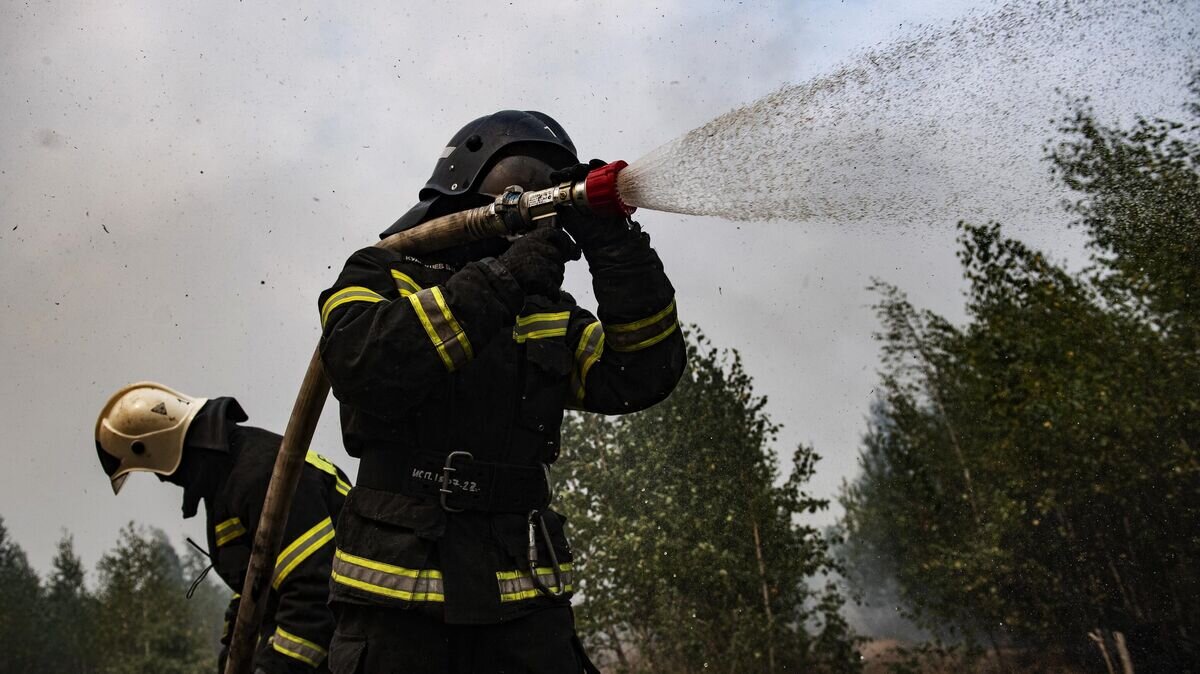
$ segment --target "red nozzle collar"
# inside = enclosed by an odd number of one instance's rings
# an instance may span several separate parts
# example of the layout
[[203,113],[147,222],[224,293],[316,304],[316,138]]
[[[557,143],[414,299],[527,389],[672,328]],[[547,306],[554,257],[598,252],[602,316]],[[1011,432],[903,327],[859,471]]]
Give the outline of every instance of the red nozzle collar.
[[627,162],[618,160],[588,172],[585,183],[585,190],[588,206],[595,215],[608,217],[617,216],[627,217],[635,212],[636,208],[627,204],[621,199],[617,185],[617,177],[620,171],[628,166]]

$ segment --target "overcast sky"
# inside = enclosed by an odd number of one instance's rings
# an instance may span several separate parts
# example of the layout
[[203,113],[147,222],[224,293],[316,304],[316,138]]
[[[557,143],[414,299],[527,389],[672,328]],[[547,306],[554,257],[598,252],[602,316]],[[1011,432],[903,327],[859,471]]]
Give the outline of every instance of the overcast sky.
[[[130,519],[163,528],[174,540],[203,539],[203,517],[182,521],[179,489],[136,475],[115,498],[95,458],[92,435],[95,416],[110,393],[127,382],[152,378],[196,396],[235,395],[256,424],[282,433],[305,364],[319,335],[316,295],[331,284],[343,261],[410,206],[446,140],[466,121],[501,108],[537,109],[552,114],[569,130],[583,157],[635,158],[742,103],[828,71],[864,48],[890,41],[918,22],[945,22],[991,3],[970,0],[721,2],[678,0],[596,3],[557,2],[351,3],[228,2],[8,2],[0,6],[0,340],[0,423],[3,433],[0,516],[37,568],[45,569],[65,528],[90,567]],[[809,441],[823,456],[812,490],[830,498],[853,472],[878,364],[868,280],[874,274],[906,288],[918,304],[961,318],[961,285],[951,227],[881,229],[828,223],[743,223],[642,212],[641,216],[675,283],[682,320],[699,323],[716,345],[740,348],[773,417],[785,426],[779,449]],[[1073,266],[1087,258],[1078,233],[1059,227],[1014,232]],[[326,415],[313,445],[353,474],[357,466],[341,449],[336,414]],[[590,298],[586,270],[580,264],[569,272],[567,289]]]

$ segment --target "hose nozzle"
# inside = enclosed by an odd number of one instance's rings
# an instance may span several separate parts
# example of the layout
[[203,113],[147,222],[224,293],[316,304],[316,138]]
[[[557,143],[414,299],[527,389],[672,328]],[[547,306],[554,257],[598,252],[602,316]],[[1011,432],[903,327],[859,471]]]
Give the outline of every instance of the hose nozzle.
[[623,161],[616,161],[590,171],[585,178],[541,190],[527,191],[518,186],[509,186],[491,204],[439,217],[411,229],[398,232],[379,242],[377,246],[394,250],[406,250],[414,254],[443,249],[491,237],[525,233],[536,228],[542,219],[554,216],[561,209],[572,209],[579,213],[596,217],[627,217],[637,210],[620,199],[617,177],[628,164]]
[[[582,207],[594,215],[605,217],[629,216],[637,209],[625,203],[620,196],[617,180],[618,173],[628,166],[627,162],[619,160],[592,170],[582,182]],[[576,208],[581,205],[576,201]]]
[[518,186],[509,187],[495,202],[496,212],[506,219],[510,231],[517,233],[534,229],[540,220],[554,215],[558,211],[565,208],[573,209],[580,213],[600,217],[627,217],[636,210],[621,199],[617,183],[617,176],[628,164],[623,161],[616,161],[594,169],[583,179],[536,191],[524,191]]

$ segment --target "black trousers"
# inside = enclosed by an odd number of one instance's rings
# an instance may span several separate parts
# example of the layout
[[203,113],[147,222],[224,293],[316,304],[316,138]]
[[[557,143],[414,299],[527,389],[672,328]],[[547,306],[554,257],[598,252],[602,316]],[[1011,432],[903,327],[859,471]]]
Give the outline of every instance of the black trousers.
[[558,607],[541,610],[514,621],[492,625],[446,625],[416,611],[335,604],[338,626],[332,641],[328,663],[333,674],[599,674],[584,653],[575,632],[571,607]]

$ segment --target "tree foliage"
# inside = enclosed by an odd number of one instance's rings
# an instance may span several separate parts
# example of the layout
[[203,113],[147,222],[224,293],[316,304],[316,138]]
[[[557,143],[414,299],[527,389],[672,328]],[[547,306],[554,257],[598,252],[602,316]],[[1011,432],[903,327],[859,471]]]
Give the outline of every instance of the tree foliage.
[[1156,671],[1184,671],[1200,659],[1200,527],[1200,347],[1200,126],[1163,120],[1141,120],[1129,130],[1102,126],[1082,104],[1063,124],[1064,139],[1049,150],[1056,172],[1080,197],[1068,206],[1089,236],[1095,264],[1080,274],[1070,273],[1001,231],[999,225],[960,225],[960,259],[967,282],[967,324],[961,327],[912,306],[898,288],[876,281],[883,359],[881,395],[864,440],[860,475],[842,494],[851,556],[891,568],[910,607],[929,626],[958,629],[969,636],[1078,653],[1090,650],[1087,634],[1122,632],[1140,666]]
[[22,550],[10,539],[0,521],[0,653],[0,674],[35,672],[71,674],[207,674],[217,670],[217,640],[227,593],[211,582],[201,583],[191,602],[185,596],[191,578],[203,565],[193,556],[182,562],[162,531],[143,531],[132,524],[123,529],[115,547],[103,556],[98,565],[98,584],[94,590],[88,587],[84,565],[75,552],[69,534],[61,540],[48,577],[42,582],[29,566]]
[[0,674],[21,674],[37,670],[40,663],[40,655],[46,648],[45,635],[40,620],[42,593],[38,577],[29,564],[26,555],[11,538],[0,519],[0,652],[4,653],[0,661]]
[[610,657],[619,672],[770,671],[856,671],[858,661],[849,632],[839,613],[843,599],[826,579],[835,569],[822,534],[801,519],[828,506],[803,491],[818,458],[811,448],[799,446],[793,454],[790,475],[781,481],[772,444],[779,428],[765,415],[766,398],[756,396],[737,352],[718,352],[694,329],[689,342],[689,368],[669,400],[643,413],[615,419],[586,414],[570,419],[565,429],[568,454],[557,466],[566,479],[559,506],[570,519],[578,552],[581,598],[578,610],[581,631],[596,652]]
[[45,584],[44,610],[43,615],[48,627],[47,633],[54,636],[54,647],[46,650],[45,655],[50,664],[49,670],[66,674],[80,674],[95,670],[93,654],[101,644],[92,630],[99,617],[97,602],[85,585],[85,569],[82,561],[75,553],[72,538],[67,534],[60,540],[52,565],[51,573]]
[[123,531],[116,547],[102,558],[98,565],[100,584],[98,598],[104,618],[95,625],[95,636],[106,645],[108,664],[102,671],[114,674],[148,674],[152,672],[179,674],[214,671],[212,647],[207,643],[207,630],[192,616],[192,610],[182,595],[187,585],[180,559],[161,531],[144,534],[130,524]]

